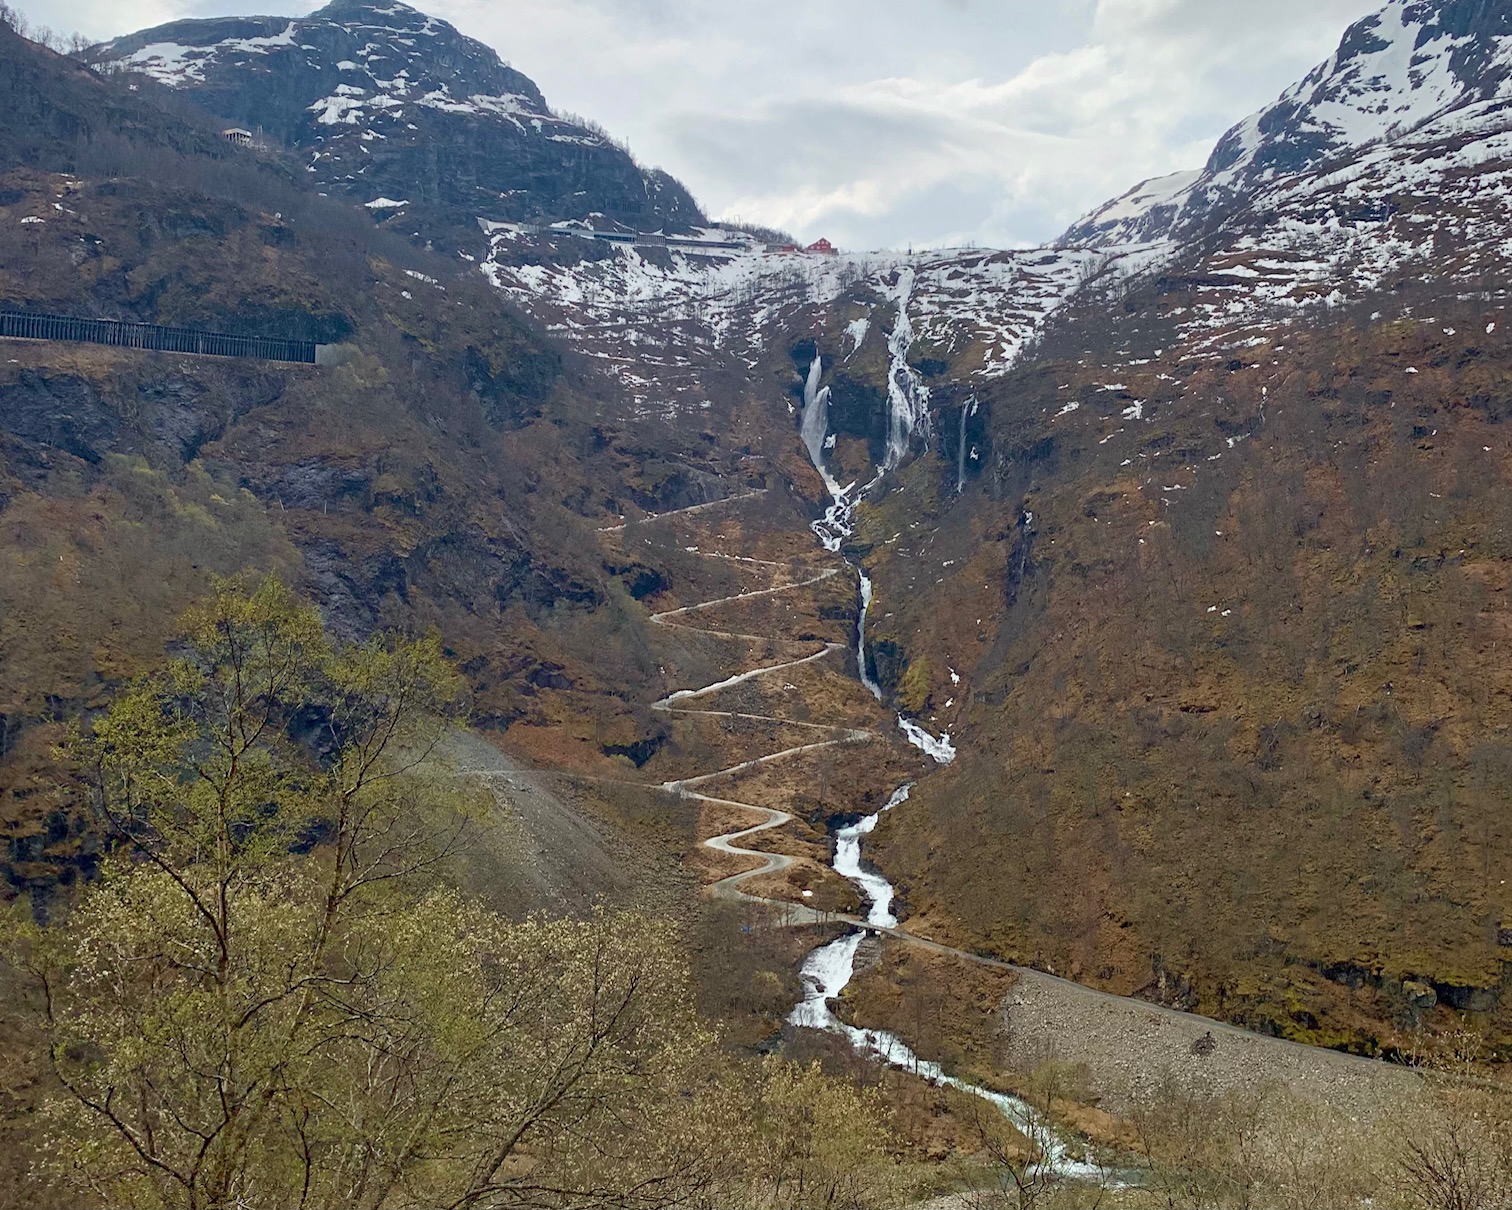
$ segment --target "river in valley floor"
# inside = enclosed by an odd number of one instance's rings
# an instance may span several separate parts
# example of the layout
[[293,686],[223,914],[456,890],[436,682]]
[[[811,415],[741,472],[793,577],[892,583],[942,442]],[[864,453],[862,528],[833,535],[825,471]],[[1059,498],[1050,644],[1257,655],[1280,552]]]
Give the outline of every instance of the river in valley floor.
[[[855,1051],[936,1084],[951,1087],[992,1104],[1038,1148],[1040,1166],[1069,1179],[1102,1179],[1105,1170],[1074,1156],[1063,1141],[1025,1101],[949,1076],[938,1063],[920,1058],[899,1036],[885,1030],[855,1028],[836,1016],[829,1002],[840,996],[854,977],[857,954],[868,930],[858,928],[810,952],[799,971],[804,997],[788,1016],[790,1025],[829,1032],[846,1038]],[[842,486],[827,465],[829,389],[821,387],[822,361],[816,354],[805,383],[800,435],[832,501],[813,529],[825,549],[844,558],[842,546],[852,533],[855,507],[898,461],[912,423],[903,424],[902,437],[890,432],[889,457],[869,484]],[[894,929],[899,923],[893,911],[895,892],[889,880],[863,863],[862,843],[875,829],[882,815],[908,800],[912,782],[896,790],[881,810],[836,832],[833,869],[859,889],[865,901],[865,920],[873,929]],[[869,669],[866,648],[866,623],[873,600],[873,584],[863,565],[846,558],[858,577],[860,605],[855,645],[861,681],[879,702],[884,693]],[[915,721],[900,715],[897,721],[908,742],[944,766],[957,756],[948,734],[936,737]],[[895,421],[908,421],[908,411],[895,407]],[[899,389],[895,382],[893,392],[896,406]],[[900,330],[906,317],[900,308]]]
[[[1039,1148],[1042,1163],[1061,1178],[1104,1180],[1106,1170],[1075,1155],[1037,1112],[1022,1100],[948,1075],[939,1064],[920,1057],[897,1035],[885,1030],[860,1028],[842,1021],[831,1008],[830,1001],[840,996],[854,977],[857,954],[868,930],[859,928],[810,952],[799,971],[804,997],[789,1015],[790,1025],[826,1031],[846,1038],[855,1051],[936,1084],[951,1087],[992,1104]],[[882,814],[906,801],[912,789],[911,783],[896,791],[882,810],[836,832],[833,868],[859,889],[865,900],[865,920],[876,929],[894,928],[899,923],[892,910],[895,889],[879,872],[866,868],[862,860],[862,839],[875,830]]]

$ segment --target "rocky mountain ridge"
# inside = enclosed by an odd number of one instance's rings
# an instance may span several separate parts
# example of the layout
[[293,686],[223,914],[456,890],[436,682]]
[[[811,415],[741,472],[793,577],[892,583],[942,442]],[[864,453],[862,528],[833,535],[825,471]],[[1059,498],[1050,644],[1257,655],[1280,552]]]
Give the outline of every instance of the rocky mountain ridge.
[[417,248],[407,232],[376,228],[368,211],[320,193],[285,154],[239,148],[181,94],[136,76],[94,72],[0,26],[0,299],[10,308],[346,343],[339,365],[311,367],[48,341],[5,341],[0,390],[0,879],[39,908],[99,862],[98,835],[55,752],[61,718],[91,709],[158,658],[175,617],[218,576],[275,574],[319,602],[332,631],[351,640],[387,627],[439,630],[470,681],[479,726],[541,728],[552,755],[580,751],[592,759],[637,739],[643,709],[618,687],[653,677],[632,590],[644,568],[610,561],[595,547],[592,515],[627,507],[670,508],[707,498],[704,483],[739,469],[701,462],[702,437],[667,433],[654,444],[622,440],[601,385],[462,260]]
[[318,187],[364,204],[379,218],[449,245],[475,243],[474,218],[551,220],[597,212],[637,230],[680,229],[703,218],[688,191],[665,173],[643,168],[603,131],[553,112],[532,80],[502,62],[495,50],[396,0],[335,0],[307,17],[214,18],[178,21],[107,42],[88,53],[102,67],[142,72],[210,113],[300,153]]
[[1144,182],[1075,223],[1057,242],[1062,245],[1116,245],[1192,237],[1233,210],[1264,211],[1264,198],[1277,184],[1351,161],[1367,151],[1409,142],[1416,145],[1482,129],[1487,115],[1503,112],[1512,100],[1512,11],[1493,0],[1395,0],[1349,27],[1336,53],[1270,105],[1227,131],[1202,170]]
[[[1501,6],[1476,0],[1429,3],[1395,0],[1349,29],[1335,55],[1272,105],[1223,136],[1204,170],[1146,182],[1077,224],[1049,249],[1027,252],[842,253],[837,259],[774,254],[758,245],[697,255],[602,247],[585,256],[563,240],[504,225],[492,227],[487,274],[512,297],[612,368],[635,362],[639,345],[665,339],[686,344],[662,403],[700,392],[688,371],[692,349],[741,344],[740,365],[789,332],[818,331],[843,310],[846,336],[823,350],[831,364],[854,359],[853,333],[894,331],[903,272],[913,275],[904,305],[917,361],[944,366],[929,375],[940,399],[952,398],[941,376],[969,394],[971,383],[1006,375],[1051,317],[1083,298],[1090,313],[1134,284],[1161,279],[1176,283],[1150,317],[1166,333],[1160,351],[1225,359],[1267,330],[1433,274],[1479,288],[1505,253],[1506,208],[1512,197],[1512,19]],[[657,407],[656,373],[639,367],[630,386],[637,409]]]

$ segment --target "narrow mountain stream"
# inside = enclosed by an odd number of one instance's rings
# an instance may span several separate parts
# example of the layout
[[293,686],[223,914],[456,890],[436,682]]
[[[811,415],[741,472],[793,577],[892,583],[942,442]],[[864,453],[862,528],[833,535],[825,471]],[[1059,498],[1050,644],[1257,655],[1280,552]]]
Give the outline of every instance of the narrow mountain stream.
[[[868,930],[859,928],[810,952],[799,972],[805,995],[788,1017],[791,1025],[827,1031],[846,1038],[855,1051],[936,1084],[948,1086],[989,1102],[1040,1149],[1041,1164],[1065,1179],[1105,1179],[1106,1170],[1072,1156],[1066,1145],[1024,1101],[947,1075],[939,1064],[919,1057],[900,1037],[888,1031],[850,1026],[835,1015],[828,1002],[842,993],[854,977],[857,954]],[[838,831],[832,868],[857,886],[866,900],[865,920],[878,930],[897,927],[898,921],[892,910],[894,887],[879,873],[862,864],[862,839],[874,830],[882,814],[906,801],[913,787],[909,783],[895,792],[882,810]]]
[[[1067,1178],[1101,1178],[1104,1170],[1071,1156],[1066,1146],[1025,1101],[948,1076],[938,1064],[918,1057],[902,1039],[889,1031],[857,1028],[839,1019],[829,1005],[853,980],[857,955],[868,930],[859,928],[810,952],[799,971],[804,996],[788,1016],[791,1025],[827,1031],[846,1038],[856,1052],[977,1097],[995,1106],[1039,1148],[1041,1165]],[[881,478],[887,467],[858,491],[855,483],[842,488],[825,463],[829,390],[821,387],[822,361],[816,353],[805,383],[801,435],[833,502],[812,528],[826,549],[838,555],[851,532],[855,506]],[[880,811],[836,832],[832,868],[858,888],[864,899],[866,925],[879,930],[895,928],[900,923],[891,908],[896,894],[889,880],[863,864],[862,843],[876,828],[882,815],[908,800],[913,787],[911,782],[895,791]],[[863,566],[846,558],[858,577],[861,606],[857,630],[857,656],[861,680],[879,702],[883,699],[881,687],[871,675],[866,655],[865,629],[875,590]],[[949,764],[957,755],[948,735],[937,737],[900,714],[898,724],[908,741],[941,764]],[[894,370],[894,430],[908,425],[909,410],[896,406],[900,375]],[[895,464],[897,443],[906,442],[908,433],[892,433],[889,445],[889,464]],[[901,289],[899,329],[906,321],[907,284]]]

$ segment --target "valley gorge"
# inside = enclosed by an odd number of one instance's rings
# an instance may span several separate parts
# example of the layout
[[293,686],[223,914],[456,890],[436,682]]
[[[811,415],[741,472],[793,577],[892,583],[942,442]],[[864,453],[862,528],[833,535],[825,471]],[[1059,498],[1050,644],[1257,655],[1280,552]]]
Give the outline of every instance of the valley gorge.
[[[146,822],[118,814],[79,744],[165,676],[164,718],[214,676],[186,670],[180,621],[230,592],[286,583],[345,659],[268,715],[278,792],[302,803],[347,766],[345,714],[404,642],[432,643],[466,698],[421,760],[399,759],[417,804],[443,783],[458,797],[428,811],[416,895],[453,887],[505,921],[560,921],[600,940],[478,952],[485,1005],[498,971],[567,971],[606,936],[626,955],[639,935],[675,1007],[636,1021],[584,1120],[624,1149],[578,1155],[573,1110],[456,1194],[455,1205],[792,1207],[1144,1205],[1442,1205],[1413,1182],[1427,1151],[1471,1120],[1478,1206],[1512,1205],[1512,1113],[1499,1098],[1512,1047],[1512,665],[1507,662],[1511,476],[1512,17],[1483,0],[1394,0],[1347,31],[1334,58],[1222,138],[1203,169],[1143,183],[1036,249],[835,250],[709,218],[681,184],[546,98],[490,48],[408,5],[340,0],[305,17],[186,19],[62,56],[0,26],[0,298],[5,312],[108,318],[317,344],[315,365],[0,337],[0,811],[15,916],[0,1048],[19,1073],[1,1142],[0,1192],[16,1201],[46,1167],[51,1206],[83,1187],[35,1158],[64,1078],[23,977],[82,902],[160,862]],[[256,850],[268,862],[341,861],[342,815],[323,807]],[[447,1007],[419,1053],[449,1053],[475,1011]],[[418,1168],[372,1206],[431,1205]],[[537,1051],[579,1036],[542,999]],[[767,1158],[797,1154],[796,1170],[829,1173],[830,1202]],[[224,831],[231,850],[278,814],[264,804]],[[351,947],[351,980],[383,946],[355,932]],[[225,125],[257,127],[257,146],[227,142]],[[586,1033],[602,1007],[589,961]]]

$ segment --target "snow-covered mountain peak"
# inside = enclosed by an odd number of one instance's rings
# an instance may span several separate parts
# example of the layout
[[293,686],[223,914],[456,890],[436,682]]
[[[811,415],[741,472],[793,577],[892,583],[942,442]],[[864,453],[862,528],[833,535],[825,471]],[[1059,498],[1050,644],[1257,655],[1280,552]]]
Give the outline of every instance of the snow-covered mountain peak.
[[1394,0],[1384,8],[1348,29],[1337,52],[1272,105],[1231,130],[1219,143],[1205,169],[1206,188],[1226,190],[1308,170],[1334,158],[1406,134],[1461,103],[1492,98],[1506,84],[1512,63],[1512,8],[1479,0],[1439,4],[1426,0]]
[[1273,103],[1232,128],[1220,139],[1204,169],[1183,183],[1183,174],[1147,182],[1077,222],[1062,238],[1060,244],[1116,245],[1192,234],[1232,207],[1244,204],[1273,183],[1350,159],[1371,147],[1396,142],[1436,121],[1512,98],[1512,8],[1502,0],[1395,0],[1348,28],[1337,51]]
[[[182,20],[117,39],[94,50],[95,59],[145,73],[214,114],[308,155],[307,164],[321,188],[344,193],[415,232],[457,241],[475,235],[474,219],[561,219],[595,209],[639,230],[697,223],[702,217],[687,191],[663,174],[646,171],[595,125],[551,111],[538,87],[485,44],[408,5],[384,0],[335,0],[309,16]],[[429,218],[418,223],[411,217],[423,205]]]
[[546,115],[545,99],[531,80],[505,65],[491,48],[464,35],[445,22],[400,3],[376,3],[371,0],[338,0],[304,18],[260,17],[180,21],[115,40],[98,49],[98,58],[142,71],[165,85],[179,89],[215,85],[216,77],[241,68],[260,74],[320,77],[330,86],[325,110],[334,109],[342,121],[355,122],[359,101],[379,94],[437,106],[468,104],[473,96],[496,103],[507,98],[511,110]]
[[1096,246],[1123,245],[1151,242],[1164,237],[1203,174],[1200,170],[1188,170],[1144,181],[1081,219],[1059,242],[1061,246]]
[[482,267],[494,285],[621,383],[629,417],[674,417],[707,409],[711,395],[753,372],[770,350],[801,335],[830,330],[833,340],[819,350],[831,366],[868,354],[891,364],[886,395],[890,425],[876,452],[877,465],[897,466],[914,438],[928,429],[928,391],[910,364],[910,357],[948,358],[966,386],[1006,374],[1047,320],[1091,278],[1142,267],[1134,251],[1111,257],[1087,249],[995,251],[976,249],[818,253],[769,244],[736,229],[699,228],[680,236],[631,238],[587,220],[544,227],[485,223],[492,251]]

